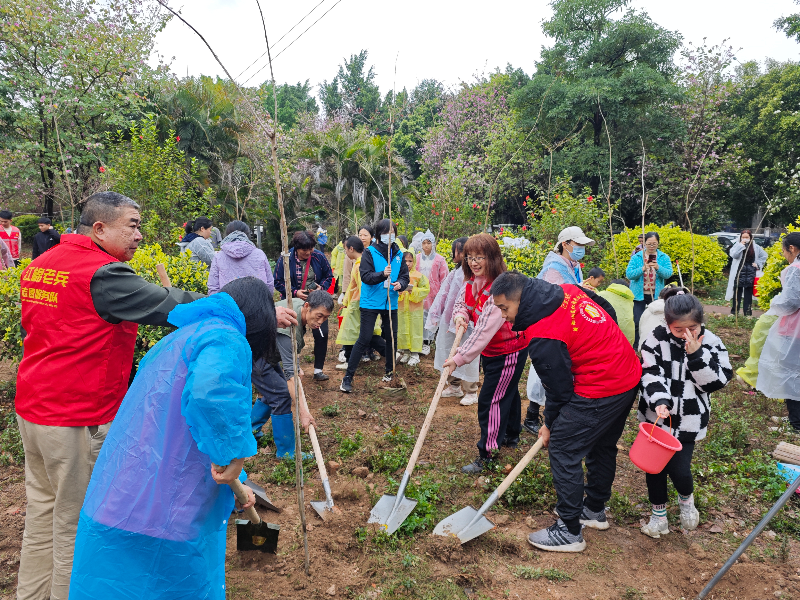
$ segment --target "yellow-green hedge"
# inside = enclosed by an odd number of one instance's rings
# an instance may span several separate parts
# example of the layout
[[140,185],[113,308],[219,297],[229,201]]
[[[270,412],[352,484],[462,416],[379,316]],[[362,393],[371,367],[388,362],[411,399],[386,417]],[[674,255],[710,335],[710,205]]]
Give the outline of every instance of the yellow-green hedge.
[[[783,235],[781,235],[781,241],[772,245],[767,251],[768,255],[768,260],[762,276],[759,280],[757,285],[758,295],[758,305],[763,310],[768,310],[772,299],[781,291],[782,287],[780,280],[780,273],[788,264],[781,251]],[[787,228],[788,232],[800,231],[800,217],[797,218],[796,225],[789,225]]]
[[[658,232],[660,239],[659,249],[671,258],[674,272],[674,280],[678,280],[678,270],[675,262],[680,260],[680,266],[683,276],[683,282],[687,287],[691,285],[692,257],[692,237],[690,233],[671,223],[664,226],[646,225],[645,232]],[[695,260],[694,281],[695,285],[706,285],[722,276],[722,271],[727,263],[727,255],[716,240],[707,236],[694,234]],[[614,236],[614,240],[620,277],[624,277],[632,252],[638,243],[638,235],[642,233],[641,228],[627,228]],[[616,271],[612,244],[607,244],[601,266],[607,274],[613,275]]]
[[[201,262],[190,262],[190,252],[176,256],[166,255],[158,244],[140,246],[133,258],[128,264],[141,276],[152,283],[160,283],[156,270],[156,264],[160,263],[164,264],[173,286],[186,290],[207,293],[208,268]],[[20,329],[20,278],[22,271],[31,261],[25,259],[19,267],[0,271],[0,336],[0,358],[9,359],[19,363],[22,357],[22,341]],[[171,330],[165,327],[140,326],[137,337],[135,361],[136,365],[148,350]]]

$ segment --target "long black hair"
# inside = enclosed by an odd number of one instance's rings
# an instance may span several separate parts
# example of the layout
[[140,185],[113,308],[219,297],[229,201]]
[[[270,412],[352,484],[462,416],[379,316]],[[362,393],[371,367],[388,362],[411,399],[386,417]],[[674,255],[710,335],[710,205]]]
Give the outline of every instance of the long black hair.
[[794,248],[800,249],[800,232],[791,232],[783,237],[782,243],[784,250],[789,250],[790,245],[796,247]]
[[210,219],[206,217],[199,217],[192,221],[186,222],[185,229],[186,234],[199,231],[201,229],[210,228],[212,227],[212,223]]
[[244,316],[246,327],[245,336],[250,346],[254,363],[262,357],[272,364],[276,364],[279,358],[276,342],[277,330],[277,321],[273,297],[265,283],[256,277],[249,276],[233,280],[225,285],[220,291],[229,294],[234,300]]

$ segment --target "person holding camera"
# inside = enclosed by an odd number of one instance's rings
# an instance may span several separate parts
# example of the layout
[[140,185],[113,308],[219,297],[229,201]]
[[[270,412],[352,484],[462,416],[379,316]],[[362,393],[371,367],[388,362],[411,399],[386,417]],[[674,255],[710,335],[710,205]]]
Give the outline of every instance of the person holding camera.
[[[289,257],[291,280],[291,297],[306,301],[310,293],[317,289],[327,290],[331,285],[333,277],[331,266],[326,256],[315,248],[317,240],[313,232],[303,231],[296,231],[292,238],[292,246]],[[314,381],[324,381],[330,378],[323,371],[327,351],[328,333],[328,323],[326,320],[321,327],[313,330],[314,346]],[[281,295],[282,299],[286,299],[287,295],[283,259],[278,259],[275,275],[275,288]]]
[[634,347],[639,348],[639,321],[646,308],[654,299],[658,297],[666,282],[673,274],[673,270],[670,257],[659,249],[660,238],[657,232],[647,232],[644,236],[644,244],[643,249],[632,256],[626,269],[626,278],[630,280],[630,287],[634,295],[634,316],[635,336]]

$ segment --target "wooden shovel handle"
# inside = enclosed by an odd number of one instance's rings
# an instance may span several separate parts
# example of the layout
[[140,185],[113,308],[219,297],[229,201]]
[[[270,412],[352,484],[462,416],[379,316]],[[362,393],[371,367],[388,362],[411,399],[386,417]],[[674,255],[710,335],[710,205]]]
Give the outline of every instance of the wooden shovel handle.
[[503,494],[525,468],[542,447],[543,445],[543,439],[539,438],[537,441],[497,488],[496,492],[499,498]]
[[156,271],[162,286],[165,287],[172,287],[171,284],[170,279],[166,271],[165,267],[163,263],[158,263],[156,266]]
[[[315,429],[314,425],[309,426],[309,434],[314,452],[316,461],[320,474],[321,481],[326,481],[328,477]],[[308,407],[303,387],[302,382],[298,379],[300,393],[300,397],[303,407],[308,411]]]
[[[449,368],[443,368],[437,388],[419,435],[408,464],[406,471],[410,473],[414,468],[425,440],[426,436],[431,424],[443,390],[450,372]],[[459,327],[449,355],[448,360],[452,358],[455,354],[465,331],[465,327]]]
[[[229,485],[237,499],[243,506],[250,500],[244,485],[237,479],[232,482]],[[261,523],[261,519],[254,507],[249,508],[244,510],[243,513],[251,523],[256,524]],[[218,472],[223,472],[226,468],[218,465],[213,465],[213,468]]]

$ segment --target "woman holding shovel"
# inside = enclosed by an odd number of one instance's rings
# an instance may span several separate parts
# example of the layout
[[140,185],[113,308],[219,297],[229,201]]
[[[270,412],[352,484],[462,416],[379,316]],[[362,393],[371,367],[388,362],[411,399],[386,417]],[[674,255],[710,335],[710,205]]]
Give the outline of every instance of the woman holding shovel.
[[382,335],[386,343],[386,358],[385,373],[381,385],[385,387],[392,386],[397,343],[398,323],[397,309],[399,293],[407,288],[410,280],[408,268],[403,259],[403,255],[395,240],[395,225],[388,219],[384,219],[375,224],[375,231],[378,241],[369,246],[362,256],[359,272],[361,277],[360,314],[360,331],[358,339],[351,352],[346,373],[340,385],[340,391],[347,393],[352,392],[354,375],[362,357],[370,347],[376,320],[380,316],[382,323]]
[[[276,361],[276,315],[270,291],[263,281],[247,276],[227,284],[220,293],[171,310],[168,321],[179,329],[160,341],[141,362],[135,378],[108,433],[94,469],[80,515],[70,591],[70,599],[127,598],[170,600],[177,598],[225,599],[225,534],[235,498],[227,484],[245,478],[242,467],[245,458],[256,454],[256,443],[250,428],[251,374],[253,359],[263,357]],[[249,501],[244,507],[252,506],[255,499],[249,488],[245,488]]]
[[474,325],[474,330],[466,342],[459,347],[455,356],[444,363],[443,368],[450,368],[451,372],[480,358],[484,373],[484,380],[478,399],[478,417],[481,434],[478,444],[479,456],[471,463],[462,468],[463,473],[476,474],[484,470],[501,445],[514,448],[518,444],[521,427],[521,400],[518,385],[525,363],[525,351],[531,339],[523,332],[514,332],[495,306],[490,293],[492,282],[507,270],[497,241],[490,234],[482,233],[470,237],[464,246],[465,259],[463,266],[466,281],[453,310],[453,324],[466,329],[468,321]]

